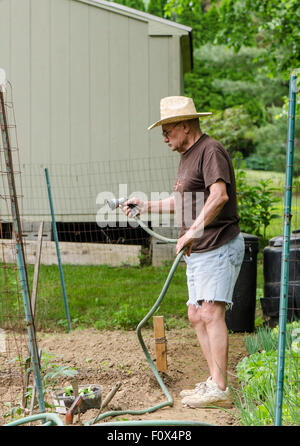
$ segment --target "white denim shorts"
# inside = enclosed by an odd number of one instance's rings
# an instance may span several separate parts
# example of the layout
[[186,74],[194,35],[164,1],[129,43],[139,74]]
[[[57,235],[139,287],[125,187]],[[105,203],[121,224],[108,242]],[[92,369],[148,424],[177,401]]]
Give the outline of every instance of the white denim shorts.
[[220,247],[210,251],[202,253],[193,253],[189,256],[183,256],[187,266],[186,270],[189,298],[187,302],[187,306],[191,304],[200,307],[202,301],[212,302],[217,301],[226,303],[226,307],[232,308],[232,297],[235,284],[239,274],[245,251],[244,239],[241,233],[232,240]]

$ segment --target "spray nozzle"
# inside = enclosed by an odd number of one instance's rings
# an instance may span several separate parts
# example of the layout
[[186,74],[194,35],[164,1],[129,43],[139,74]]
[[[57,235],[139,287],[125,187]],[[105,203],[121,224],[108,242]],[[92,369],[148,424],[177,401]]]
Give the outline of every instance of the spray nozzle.
[[[106,200],[106,202],[110,208],[111,210],[115,210],[117,207],[121,206],[121,207],[125,205],[125,204],[128,200],[127,198],[121,197],[123,198],[108,200]],[[131,211],[130,212],[132,217],[136,217],[139,213],[140,208],[136,205],[131,203],[127,205],[131,208]]]

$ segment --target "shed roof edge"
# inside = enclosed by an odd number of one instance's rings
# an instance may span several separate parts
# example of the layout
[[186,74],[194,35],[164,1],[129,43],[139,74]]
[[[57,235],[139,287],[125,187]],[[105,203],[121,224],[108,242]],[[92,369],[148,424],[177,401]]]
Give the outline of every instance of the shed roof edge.
[[173,27],[184,32],[188,33],[192,32],[192,28],[181,24],[179,24],[170,20],[164,19],[154,15],[150,14],[116,3],[104,0],[75,0],[75,1],[100,7],[102,6],[113,11],[118,12],[130,16],[135,16],[143,20],[150,21],[156,21],[163,25],[165,25],[168,27]]

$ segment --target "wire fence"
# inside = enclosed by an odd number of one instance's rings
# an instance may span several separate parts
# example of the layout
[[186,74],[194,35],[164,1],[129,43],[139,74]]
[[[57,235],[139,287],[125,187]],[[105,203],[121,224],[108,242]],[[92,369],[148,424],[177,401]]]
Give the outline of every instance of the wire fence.
[[[62,282],[58,268],[60,259],[63,266],[66,285],[66,300],[74,296],[87,299],[87,293],[94,292],[93,299],[105,298],[106,292],[103,287],[103,277],[99,271],[100,266],[111,268],[139,268],[145,265],[159,266],[174,258],[175,247],[155,240],[142,230],[135,220],[129,220],[119,209],[112,211],[106,204],[105,199],[136,196],[145,199],[157,200],[168,197],[172,192],[179,159],[175,155],[83,164],[21,165],[20,161],[11,89],[8,87],[5,97],[5,108],[7,115],[16,190],[22,229],[22,236],[31,300],[31,312],[35,317],[37,329],[52,329],[54,323],[57,328],[66,329],[64,301],[62,297]],[[14,225],[13,201],[9,188],[9,172],[2,138],[0,142],[0,287],[1,291],[0,324],[0,379],[1,383],[0,410],[3,416],[18,410],[24,415],[30,410],[26,405],[26,394],[29,385],[28,360],[30,353],[24,313],[24,305],[17,258],[18,240]],[[273,326],[277,324],[280,316],[281,263],[283,247],[284,214],[281,218],[281,230],[264,251],[264,295],[261,302],[265,320]],[[289,276],[287,307],[287,323],[300,319],[300,260],[299,183],[294,183],[291,207],[293,211],[292,232],[290,243]],[[176,238],[178,229],[173,218],[168,214],[158,216],[145,214],[142,220],[157,232],[169,238]],[[295,360],[300,334],[298,328],[291,333],[294,349],[286,348],[286,354]],[[48,169],[52,195],[55,220],[52,219],[45,170]],[[296,355],[297,375],[299,367],[299,354]],[[94,291],[87,284],[94,281]],[[89,322],[89,315],[84,313],[83,317]],[[299,378],[295,385],[299,392]],[[31,390],[35,386],[31,377]]]

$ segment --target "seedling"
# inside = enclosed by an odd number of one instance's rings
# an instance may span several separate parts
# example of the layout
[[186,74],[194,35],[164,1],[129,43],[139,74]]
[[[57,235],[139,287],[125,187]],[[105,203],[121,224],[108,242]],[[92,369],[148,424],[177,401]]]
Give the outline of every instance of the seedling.
[[[80,388],[79,394],[82,395],[84,395],[90,398],[95,398],[95,396],[92,385],[91,385],[88,387]],[[72,385],[65,387],[64,390],[63,397],[67,397],[67,396],[71,397],[74,395],[74,391]]]

